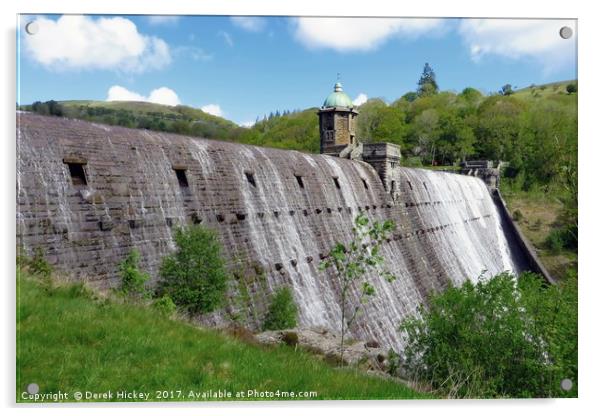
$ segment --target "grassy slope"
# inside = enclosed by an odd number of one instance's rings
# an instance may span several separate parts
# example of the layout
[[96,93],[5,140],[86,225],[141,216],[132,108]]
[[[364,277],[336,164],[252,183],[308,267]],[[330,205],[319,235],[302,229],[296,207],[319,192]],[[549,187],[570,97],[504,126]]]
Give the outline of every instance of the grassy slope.
[[161,316],[151,308],[95,298],[80,285],[64,285],[48,289],[33,278],[22,275],[18,280],[17,347],[17,401],[28,384],[34,382],[40,384],[40,392],[113,391],[123,389],[154,393],[158,390],[202,391],[224,389],[234,392],[250,389],[276,391],[316,391],[319,399],[403,399],[428,397],[413,391],[401,384],[352,370],[332,368],[314,356],[288,347],[269,348],[250,345],[212,330],[203,330],[179,321],[170,320]]
[[517,222],[517,223],[523,233],[535,248],[540,259],[551,274],[557,278],[563,278],[568,269],[576,267],[577,263],[577,253],[571,251],[565,250],[558,253],[554,253],[547,249],[544,242],[546,238],[554,227],[558,216],[561,212],[562,208],[561,202],[552,195],[541,193],[530,194],[525,192],[513,192],[502,185],[502,193],[507,203],[511,213],[519,209],[524,218]]

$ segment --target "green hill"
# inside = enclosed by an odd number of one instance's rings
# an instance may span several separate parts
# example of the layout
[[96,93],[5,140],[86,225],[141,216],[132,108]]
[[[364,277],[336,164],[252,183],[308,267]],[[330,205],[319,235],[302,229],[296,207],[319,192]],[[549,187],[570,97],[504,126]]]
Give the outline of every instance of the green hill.
[[[133,391],[150,393],[150,401],[178,400],[183,401],[212,400],[205,397],[189,397],[190,392],[200,394],[227,390],[234,395],[227,400],[264,400],[391,399],[429,398],[430,396],[413,391],[403,384],[350,369],[333,368],[316,356],[285,346],[269,348],[251,344],[213,330],[200,328],[181,321],[168,319],[149,306],[133,305],[98,296],[81,284],[50,284],[22,273],[17,282],[17,402],[31,402],[23,395],[29,383],[38,383],[41,393],[62,391],[70,394],[64,401],[75,401],[72,394],[79,392]],[[316,392],[316,397],[235,397],[237,392],[247,393],[250,389],[259,392]],[[115,397],[99,398],[93,401],[134,401]]]

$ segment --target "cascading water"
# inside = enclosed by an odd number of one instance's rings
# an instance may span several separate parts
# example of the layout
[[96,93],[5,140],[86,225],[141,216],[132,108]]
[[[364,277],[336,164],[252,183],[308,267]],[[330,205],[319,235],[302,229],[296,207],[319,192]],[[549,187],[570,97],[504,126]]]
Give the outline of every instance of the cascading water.
[[[338,302],[338,284],[333,275],[317,270],[322,257],[339,241],[349,241],[354,220],[360,212],[375,220],[392,219],[397,227],[392,237],[382,248],[386,268],[398,277],[392,284],[375,275],[368,276],[377,293],[366,306],[350,332],[357,337],[377,339],[382,345],[398,348],[403,344],[398,324],[421,304],[432,290],[439,290],[451,281],[455,283],[505,271],[520,271],[506,242],[498,212],[483,182],[476,178],[417,169],[401,168],[395,173],[400,195],[393,202],[375,171],[369,164],[330,157],[211,141],[170,134],[95,125],[91,123],[19,113],[17,172],[17,216],[19,240],[28,251],[40,246],[58,268],[78,279],[94,280],[100,286],[116,285],[117,265],[133,247],[142,252],[143,266],[156,279],[161,258],[174,249],[173,226],[199,222],[219,232],[227,259],[265,278],[265,292],[258,286],[258,320],[248,324],[258,326],[270,292],[283,285],[291,287],[299,309],[300,326],[324,326],[337,332],[341,312]],[[86,163],[87,185],[82,190],[74,187],[64,158],[75,155]],[[178,168],[188,183],[182,183],[175,173]]]

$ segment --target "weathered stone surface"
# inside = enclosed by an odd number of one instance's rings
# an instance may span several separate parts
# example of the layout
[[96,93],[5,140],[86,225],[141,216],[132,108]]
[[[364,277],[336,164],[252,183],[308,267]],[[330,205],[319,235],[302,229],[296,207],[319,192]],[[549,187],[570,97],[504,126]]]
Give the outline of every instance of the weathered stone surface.
[[[340,335],[325,328],[298,328],[286,330],[272,331],[266,331],[255,335],[255,339],[261,344],[270,345],[286,344],[292,346],[297,346],[309,351],[323,356],[328,360],[335,362],[340,361]],[[361,362],[370,361],[375,369],[384,370],[388,364],[387,362],[388,350],[379,346],[369,346],[367,342],[346,337],[343,350],[343,362],[348,365],[355,365]]]
[[[229,267],[250,271],[251,278],[238,285],[233,283],[229,292],[229,311],[219,311],[203,319],[220,324],[232,314],[246,317],[245,326],[260,328],[271,291],[285,285],[291,288],[299,308],[298,324],[306,327],[323,326],[336,330],[340,314],[337,279],[329,272],[319,272],[319,265],[336,241],[349,241],[354,219],[360,212],[375,220],[391,219],[396,223],[398,235],[383,245],[384,266],[398,277],[390,285],[374,274],[367,276],[377,291],[351,330],[357,339],[376,339],[384,347],[400,347],[399,322],[423,302],[432,290],[439,290],[449,283],[479,276],[484,268],[490,273],[515,268],[499,225],[499,216],[487,190],[480,179],[451,174],[398,167],[387,175],[395,180],[395,199],[383,185],[377,171],[366,163],[320,155],[255,147],[169,134],[100,125],[81,121],[19,112],[17,170],[17,239],[30,254],[37,246],[56,261],[56,268],[72,276],[106,288],[118,284],[118,265],[134,247],[141,253],[141,266],[156,280],[161,259],[174,250],[173,226],[200,223],[215,230],[221,240]],[[64,158],[76,155],[72,162],[85,163],[86,185],[75,184]],[[303,188],[296,179],[294,173],[303,173]],[[185,182],[173,168],[184,170]]]

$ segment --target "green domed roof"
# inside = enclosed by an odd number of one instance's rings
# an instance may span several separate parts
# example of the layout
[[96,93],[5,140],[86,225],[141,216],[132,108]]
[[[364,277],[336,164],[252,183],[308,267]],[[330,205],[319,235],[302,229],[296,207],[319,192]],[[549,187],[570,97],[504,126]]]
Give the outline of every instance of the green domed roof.
[[341,83],[337,82],[334,87],[334,91],[328,96],[324,102],[323,107],[346,107],[351,108],[354,106],[349,96],[345,93],[343,91]]

